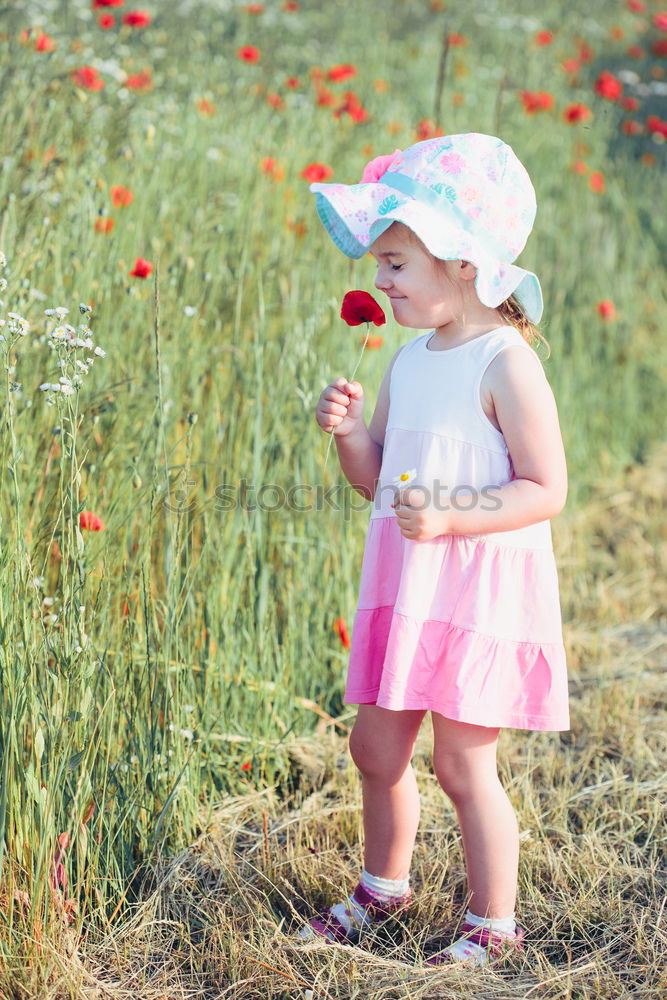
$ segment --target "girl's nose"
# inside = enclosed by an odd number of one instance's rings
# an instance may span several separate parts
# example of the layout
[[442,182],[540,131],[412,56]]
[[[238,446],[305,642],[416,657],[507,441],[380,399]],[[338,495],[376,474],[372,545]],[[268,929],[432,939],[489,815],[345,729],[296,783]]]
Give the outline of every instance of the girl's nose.
[[376,288],[380,290],[384,290],[391,287],[392,281],[387,272],[384,272],[380,269],[378,269],[375,279],[374,283]]

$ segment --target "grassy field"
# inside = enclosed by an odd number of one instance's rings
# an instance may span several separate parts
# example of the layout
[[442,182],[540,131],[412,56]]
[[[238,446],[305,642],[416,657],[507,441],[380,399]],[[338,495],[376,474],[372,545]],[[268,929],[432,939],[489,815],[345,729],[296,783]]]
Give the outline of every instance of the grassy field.
[[[0,506],[0,995],[11,997],[319,997],[652,998],[667,994],[664,675],[667,300],[664,281],[667,45],[660,4],[609,3],[585,16],[574,2],[480,4],[418,0],[328,5],[161,0],[125,25],[129,2],[93,9],[90,0],[44,0],[6,5],[0,25],[0,224],[3,378]],[[570,674],[572,729],[565,734],[502,733],[501,774],[516,809],[523,839],[518,907],[531,937],[526,956],[500,971],[423,973],[420,956],[436,929],[451,935],[459,918],[466,880],[454,815],[437,791],[424,742],[416,760],[425,806],[413,877],[422,901],[408,925],[383,930],[368,950],[294,946],[286,936],[297,918],[353,880],[361,859],[359,788],[344,746],[355,710],[341,703],[347,657],[340,620],[352,625],[369,506],[345,484],[313,415],[321,388],[357,365],[361,340],[339,318],[341,296],[350,288],[373,289],[374,264],[338,255],[319,223],[304,171],[320,163],[339,181],[356,182],[368,159],[436,132],[490,131],[511,144],[530,172],[539,199],[535,228],[518,262],[541,276],[550,357],[539,351],[557,399],[570,476],[569,504],[553,525]],[[389,319],[379,348],[364,351],[356,376],[366,391],[368,422],[387,361],[409,335]],[[285,499],[294,484],[307,486],[308,511]]]

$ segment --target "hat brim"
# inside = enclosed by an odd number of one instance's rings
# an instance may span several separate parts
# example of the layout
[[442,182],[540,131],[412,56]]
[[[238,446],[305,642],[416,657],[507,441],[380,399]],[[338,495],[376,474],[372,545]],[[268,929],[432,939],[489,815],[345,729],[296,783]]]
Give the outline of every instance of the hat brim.
[[348,257],[359,259],[367,253],[371,244],[396,221],[406,225],[418,236],[433,256],[443,259],[459,259],[471,261],[477,268],[475,286],[480,301],[491,308],[498,306],[513,293],[517,297],[529,321],[539,323],[543,309],[541,286],[535,274],[512,263],[500,261],[489,253],[477,237],[469,233],[453,218],[414,198],[378,181],[351,185],[342,184],[312,183],[309,190],[316,194],[316,208],[321,221],[334,244]]

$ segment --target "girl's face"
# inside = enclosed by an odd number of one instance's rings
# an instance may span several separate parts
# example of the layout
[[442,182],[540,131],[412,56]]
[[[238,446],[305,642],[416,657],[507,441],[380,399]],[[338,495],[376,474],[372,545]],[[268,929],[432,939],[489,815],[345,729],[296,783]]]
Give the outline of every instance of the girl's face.
[[385,292],[390,300],[395,319],[402,326],[420,329],[446,327],[461,314],[464,304],[465,284],[472,290],[472,283],[462,279],[463,269],[468,269],[466,276],[474,277],[475,271],[474,265],[458,260],[437,261],[417,243],[410,241],[402,224],[395,223],[371,244],[370,251],[377,261],[378,266],[375,282],[376,288]]

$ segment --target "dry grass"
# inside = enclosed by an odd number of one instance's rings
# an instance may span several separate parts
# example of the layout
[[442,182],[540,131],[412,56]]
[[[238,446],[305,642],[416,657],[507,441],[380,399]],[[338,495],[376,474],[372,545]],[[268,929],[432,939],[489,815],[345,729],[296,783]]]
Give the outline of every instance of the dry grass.
[[[513,1000],[517,998],[637,998],[651,1000],[667,996],[667,888],[665,814],[667,795],[667,702],[663,683],[667,640],[664,500],[667,484],[667,448],[661,448],[647,466],[628,469],[623,481],[604,485],[584,512],[559,522],[554,534],[558,546],[569,658],[572,726],[568,733],[501,732],[498,758],[501,778],[516,811],[522,836],[517,915],[527,932],[526,951],[497,968],[425,970],[422,960],[441,937],[452,939],[466,909],[466,884],[462,845],[453,808],[430,773],[430,728],[424,725],[414,762],[422,794],[422,818],[411,875],[418,902],[408,919],[376,929],[360,947],[298,943],[292,936],[302,918],[355,884],[362,858],[359,778],[347,754],[345,736],[324,723],[316,737],[294,740],[290,747],[299,789],[285,800],[275,787],[221,803],[213,822],[190,849],[158,865],[147,878],[141,904],[102,940],[54,941],[42,967],[13,975],[11,996],[129,998],[327,998]],[[354,708],[340,722],[351,724]]]

